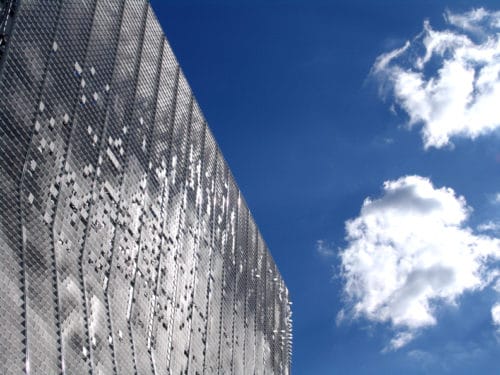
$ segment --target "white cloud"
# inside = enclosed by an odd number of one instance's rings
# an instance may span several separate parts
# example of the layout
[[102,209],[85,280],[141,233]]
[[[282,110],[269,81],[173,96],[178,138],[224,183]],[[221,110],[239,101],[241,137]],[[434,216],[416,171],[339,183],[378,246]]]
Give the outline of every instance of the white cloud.
[[358,218],[346,221],[346,233],[347,247],[340,251],[340,256],[345,295],[353,318],[363,317],[373,322],[390,323],[396,333],[387,349],[397,349],[407,344],[423,328],[436,324],[435,309],[438,303],[456,304],[457,298],[466,291],[480,290],[494,280],[488,277],[495,260],[500,259],[500,240],[486,235],[477,235],[465,223],[472,210],[466,203],[464,197],[457,196],[451,188],[435,188],[429,179],[418,176],[406,176],[397,180],[384,182],[382,196],[377,199],[365,198]]
[[414,339],[414,333],[410,331],[401,331],[403,332],[398,332],[390,341],[389,345],[384,349],[386,351],[399,349],[407,344]]
[[491,310],[491,314],[493,323],[497,328],[499,331],[500,329],[500,303],[496,303],[492,308]]
[[493,13],[481,8],[464,14],[446,13],[445,18],[452,29],[441,31],[433,30],[429,22],[425,21],[423,31],[414,39],[401,48],[379,56],[373,66],[372,73],[381,79],[383,87],[388,88],[393,95],[396,104],[406,112],[409,117],[409,127],[421,125],[424,148],[434,147],[440,148],[451,144],[450,138],[457,137],[474,138],[494,131],[500,128],[500,112],[497,108],[500,98],[500,18],[500,12]]
[[488,221],[488,222],[478,225],[477,230],[481,232],[499,232],[500,230],[500,222]]
[[327,243],[323,240],[317,240],[316,243],[316,250],[319,255],[323,257],[331,257],[335,255],[335,252],[333,248]]
[[450,24],[460,29],[468,31],[478,35],[479,36],[484,36],[484,30],[499,28],[500,26],[500,12],[490,12],[481,7],[462,14],[458,14],[448,11],[445,12],[445,20]]
[[[493,285],[494,290],[495,290],[500,293],[500,277],[498,277],[498,278],[494,286]],[[497,275],[495,276],[500,276],[500,271],[497,270]]]
[[496,204],[500,204],[500,193],[496,193],[493,199],[493,203]]

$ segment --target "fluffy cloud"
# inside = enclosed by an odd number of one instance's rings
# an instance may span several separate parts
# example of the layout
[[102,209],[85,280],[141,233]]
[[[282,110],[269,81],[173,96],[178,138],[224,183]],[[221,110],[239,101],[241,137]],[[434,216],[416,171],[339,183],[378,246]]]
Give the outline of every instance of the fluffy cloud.
[[365,198],[358,218],[346,221],[346,233],[347,247],[340,251],[340,257],[345,296],[350,307],[348,311],[356,318],[363,317],[373,322],[390,323],[396,332],[389,345],[389,349],[398,349],[411,341],[420,329],[436,324],[435,309],[438,303],[455,304],[459,296],[466,291],[479,290],[495,280],[491,276],[493,263],[500,258],[500,240],[489,236],[476,234],[465,224],[471,212],[464,198],[456,195],[452,188],[436,188],[429,179],[418,176],[406,176],[397,180],[384,182],[382,197],[377,199]]
[[481,8],[464,14],[445,13],[445,18],[451,28],[441,31],[433,30],[429,22],[424,22],[423,31],[411,41],[401,48],[389,52],[378,57],[372,69],[373,74],[381,79],[383,87],[391,92],[397,106],[405,111],[409,118],[409,128],[422,125],[422,135],[425,148],[433,147],[440,148],[450,144],[450,138],[457,137],[474,138],[494,131],[500,128],[500,112],[497,108],[500,98],[500,12],[489,12]]

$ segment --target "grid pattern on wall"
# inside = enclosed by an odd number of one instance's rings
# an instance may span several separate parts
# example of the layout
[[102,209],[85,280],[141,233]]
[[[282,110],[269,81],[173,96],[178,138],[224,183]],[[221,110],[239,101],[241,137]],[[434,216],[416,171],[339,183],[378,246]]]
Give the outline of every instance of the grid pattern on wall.
[[0,0],[0,374],[57,374],[289,374],[291,354],[291,313],[288,292],[155,16],[147,0],[56,0],[52,1]]

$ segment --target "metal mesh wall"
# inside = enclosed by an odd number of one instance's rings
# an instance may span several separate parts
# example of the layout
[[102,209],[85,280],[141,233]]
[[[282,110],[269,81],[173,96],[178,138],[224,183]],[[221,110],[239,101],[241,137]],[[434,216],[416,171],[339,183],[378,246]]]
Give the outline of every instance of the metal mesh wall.
[[153,12],[146,0],[111,1],[107,0],[11,1],[0,1],[0,374],[71,374],[289,374],[291,351],[291,314],[287,290]]

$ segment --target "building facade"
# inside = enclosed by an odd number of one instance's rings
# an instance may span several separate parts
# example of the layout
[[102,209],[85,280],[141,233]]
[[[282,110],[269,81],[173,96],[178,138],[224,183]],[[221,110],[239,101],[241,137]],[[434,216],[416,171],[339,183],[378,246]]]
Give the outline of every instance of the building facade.
[[289,374],[291,354],[291,313],[287,288],[282,279],[153,12],[147,0],[0,0],[0,374]]

